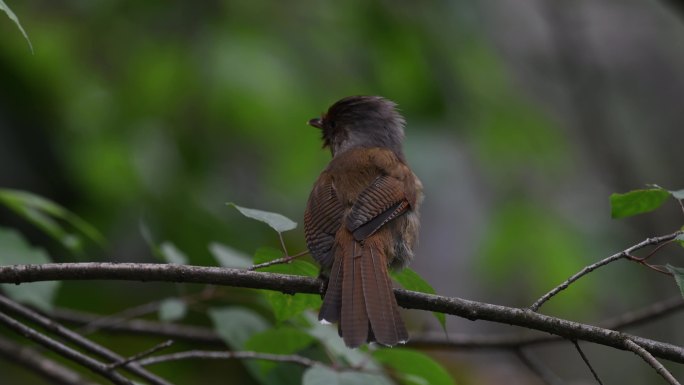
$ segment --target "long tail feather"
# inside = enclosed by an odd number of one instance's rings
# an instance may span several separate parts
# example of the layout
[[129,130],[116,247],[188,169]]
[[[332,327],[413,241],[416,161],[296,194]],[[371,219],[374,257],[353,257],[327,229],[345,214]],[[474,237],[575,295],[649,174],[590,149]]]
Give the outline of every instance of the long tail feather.
[[368,316],[366,310],[363,288],[362,268],[361,267],[362,258],[360,245],[354,240],[349,232],[344,231],[344,244],[349,245],[348,252],[345,252],[343,259],[344,268],[342,287],[342,300],[340,330],[345,343],[349,347],[357,347],[366,342],[368,337],[369,327]]
[[363,245],[354,239],[352,234],[345,229],[337,232],[334,249],[334,257],[327,289],[319,315],[319,320],[329,323],[339,323],[339,333],[348,347],[357,347],[368,341],[376,341],[380,344],[390,346],[406,342],[408,334],[399,312],[388,271],[386,258],[383,249],[373,237],[364,241]]
[[327,323],[336,323],[340,321],[340,313],[342,301],[342,294],[343,258],[342,257],[341,250],[335,253],[334,259],[331,270],[327,288],[325,295],[319,314],[319,321],[323,321]]
[[392,346],[407,341],[408,334],[399,313],[388,272],[386,258],[382,250],[374,241],[370,239],[365,242],[362,258],[362,270],[363,288],[367,313],[375,340],[382,345]]

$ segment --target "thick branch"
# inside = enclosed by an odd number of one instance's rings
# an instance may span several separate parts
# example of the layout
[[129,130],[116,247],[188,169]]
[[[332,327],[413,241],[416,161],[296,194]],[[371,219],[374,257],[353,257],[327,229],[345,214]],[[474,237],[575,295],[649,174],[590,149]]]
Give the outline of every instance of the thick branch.
[[50,383],[64,385],[94,385],[94,383],[85,379],[78,373],[49,358],[45,357],[35,349],[19,344],[7,339],[0,338],[0,356],[7,360],[15,362],[24,366],[33,373],[38,375],[49,381]]
[[[21,265],[0,267],[0,283],[16,283],[58,280],[126,280],[200,283],[273,290],[289,293],[304,293],[319,294],[322,282],[315,278],[223,268],[179,265],[121,263],[65,263],[63,264]],[[655,356],[684,364],[684,348],[615,331],[540,314],[528,309],[514,308],[461,299],[395,289],[395,294],[400,305],[406,308],[440,312],[458,316],[473,320],[483,320],[514,325],[546,332],[570,339],[583,340],[625,350],[624,339],[630,339]]]
[[106,365],[67,346],[27,326],[0,312],[0,323],[29,339],[34,341],[55,352],[68,359],[73,361],[94,372],[108,379],[113,383],[119,385],[133,385],[133,383],[119,373],[109,370]]
[[[68,341],[96,355],[111,361],[122,361],[124,358],[112,351],[64,327],[58,323],[20,304],[15,302],[4,296],[0,295],[0,310],[18,315],[38,325]],[[141,378],[147,380],[150,384],[157,385],[171,385],[167,381],[151,373],[145,369],[137,365],[129,365],[125,369],[137,375]]]

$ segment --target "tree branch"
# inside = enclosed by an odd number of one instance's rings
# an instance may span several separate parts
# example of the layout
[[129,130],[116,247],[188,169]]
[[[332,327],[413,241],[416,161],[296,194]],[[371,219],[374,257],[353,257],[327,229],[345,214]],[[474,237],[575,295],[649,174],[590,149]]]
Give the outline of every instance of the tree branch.
[[587,356],[585,354],[578,342],[578,341],[574,340],[572,341],[576,349],[580,355],[582,359],[586,365],[590,370],[593,376],[599,385],[603,385],[603,384],[598,374],[593,367]]
[[75,362],[92,371],[106,378],[116,385],[133,385],[133,383],[119,373],[109,370],[106,365],[67,346],[19,322],[3,313],[0,313],[0,323],[29,339],[34,341],[55,352],[66,358]]
[[167,340],[153,347],[142,352],[136,354],[130,357],[117,362],[114,362],[108,365],[109,370],[112,370],[122,366],[125,366],[131,363],[142,360],[143,358],[151,355],[155,353],[160,350],[165,349],[171,346],[174,342],[171,340]]
[[[223,341],[213,329],[205,327],[138,319],[110,318],[111,322],[101,327],[101,330],[118,333],[126,333],[159,337],[168,338],[175,340],[214,345],[226,345]],[[67,323],[79,325],[84,325],[102,317],[102,316],[86,312],[60,308],[56,308],[50,314],[51,318]]]
[[631,253],[635,251],[651,245],[655,245],[672,240],[683,233],[682,231],[677,231],[668,235],[653,238],[649,238],[620,252],[606,258],[593,264],[587,266],[577,273],[573,275],[561,284],[545,294],[536,301],[530,308],[531,310],[536,311],[547,301],[560,292],[566,289],[571,284],[587,274],[598,268],[623,258],[629,258]]
[[[224,268],[166,264],[106,263],[61,263],[63,264],[19,265],[0,267],[0,283],[17,283],[56,280],[126,280],[199,283],[280,291],[287,294],[302,293],[319,294],[323,282],[316,278]],[[537,313],[529,309],[514,308],[461,299],[421,293],[398,289],[394,289],[399,304],[405,308],[439,312],[458,316],[473,320],[484,320],[529,328],[557,335],[569,339],[585,340],[623,350],[627,349],[624,343],[625,338],[632,340],[655,356],[684,364],[684,348],[677,346],[590,325],[570,321]]]
[[[120,361],[125,359],[123,357],[100,345],[64,327],[58,323],[4,296],[0,295],[0,310],[18,315],[38,325],[68,341],[94,354],[111,361]],[[141,367],[136,365],[129,365],[124,369],[155,385],[171,385],[169,382],[153,374]]]
[[[414,337],[409,341],[410,345],[428,348],[490,349],[508,349],[554,342],[563,342],[563,338],[556,335],[522,335],[518,333],[513,333],[493,335],[451,334],[447,340],[441,332]],[[684,309],[684,300],[680,295],[662,301],[651,304],[646,307],[622,314],[599,323],[602,328],[614,330],[618,330],[650,322],[680,310]]]
[[156,364],[164,362],[174,361],[188,359],[258,359],[279,362],[292,363],[306,367],[310,367],[321,363],[302,356],[294,355],[284,355],[246,351],[210,351],[193,350],[151,357],[140,360],[137,362],[144,366]]
[[35,349],[19,344],[7,339],[0,338],[0,356],[7,360],[15,362],[27,368],[33,373],[42,377],[51,383],[63,385],[94,385],[94,383],[86,380],[78,373],[50,359],[45,357]]
[[671,385],[681,385],[664,366],[658,361],[646,350],[638,344],[633,341],[629,339],[625,339],[625,345],[629,351],[630,350],[641,357],[645,361],[652,367]]

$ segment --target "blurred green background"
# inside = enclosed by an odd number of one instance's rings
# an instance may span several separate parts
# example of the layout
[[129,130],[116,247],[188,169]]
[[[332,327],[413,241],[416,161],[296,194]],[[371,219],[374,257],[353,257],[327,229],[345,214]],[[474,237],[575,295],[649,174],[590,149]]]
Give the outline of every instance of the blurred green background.
[[[86,260],[155,262],[140,227],[146,227],[156,242],[171,241],[197,265],[216,265],[207,245],[217,241],[252,255],[261,246],[279,247],[278,239],[268,227],[241,216],[225,202],[278,212],[300,222],[310,187],[329,158],[316,130],[304,124],[339,98],[356,94],[379,94],[397,102],[407,120],[406,157],[426,187],[421,243],[413,267],[442,294],[523,307],[582,267],[650,236],[672,232],[682,220],[675,202],[651,215],[611,222],[607,195],[657,183],[667,188],[684,188],[681,171],[684,111],[684,14],[656,0],[546,1],[290,1],[218,1],[190,2],[83,0],[6,2],[20,19],[34,46],[33,55],[13,22],[0,14],[0,187],[27,190],[52,199],[92,223],[110,242],[104,249],[88,245]],[[616,264],[586,278],[549,303],[543,311],[590,323],[677,294],[672,280],[630,264]],[[63,283],[56,302],[60,306],[108,314],[176,293],[174,285],[115,282]],[[536,384],[537,379],[513,358],[503,354],[462,352],[437,355],[460,384]],[[659,381],[652,369],[625,353],[588,345],[586,349],[606,383],[638,384]],[[239,362],[184,362],[167,369],[181,383],[190,383],[199,369],[207,377],[202,383],[225,383],[228,377],[251,381]],[[536,349],[552,369],[570,383],[586,383],[592,378],[570,344]],[[70,252],[10,212],[0,208],[0,225],[17,228],[34,244],[47,248],[54,261],[74,261]],[[630,332],[682,345],[681,315]],[[103,335],[96,337],[121,353],[134,353],[152,345],[152,341]],[[458,333],[512,331],[508,327],[448,318],[448,330]],[[3,384],[40,383],[28,371],[0,360]],[[440,329],[428,314],[405,312],[414,333]],[[284,234],[290,251],[304,250],[302,228]],[[231,303],[249,303],[250,292],[236,290]],[[206,316],[197,311],[190,320],[206,324]]]

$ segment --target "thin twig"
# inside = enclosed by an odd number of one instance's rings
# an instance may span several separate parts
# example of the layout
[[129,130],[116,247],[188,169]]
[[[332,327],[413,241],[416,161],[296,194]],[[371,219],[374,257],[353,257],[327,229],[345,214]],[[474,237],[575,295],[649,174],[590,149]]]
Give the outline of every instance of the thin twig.
[[92,322],[81,327],[76,331],[84,335],[93,333],[104,327],[111,325],[114,322],[119,322],[153,313],[158,310],[162,301],[158,300],[125,309],[119,312],[104,316],[102,318],[96,319]]
[[672,276],[672,273],[658,266],[650,264],[643,259],[632,255],[627,255],[627,258],[630,260],[640,264],[648,268],[657,272],[665,275]]
[[141,365],[146,366],[165,362],[189,359],[253,359],[266,360],[276,362],[292,363],[306,367],[310,367],[321,363],[302,356],[294,355],[284,355],[246,351],[212,351],[192,350],[176,353],[146,358],[138,361]]
[[145,357],[149,356],[163,349],[170,347],[175,342],[172,340],[168,340],[151,348],[125,359],[112,363],[108,365],[108,369],[112,370],[122,366],[125,366],[135,361],[139,361]]
[[681,385],[664,366],[652,355],[645,349],[641,346],[635,342],[629,339],[625,339],[624,343],[626,348],[631,351],[638,355],[652,367],[654,368],[656,372],[662,376],[669,384],[674,385]]
[[536,301],[530,308],[532,310],[536,312],[544,303],[557,294],[567,288],[571,284],[587,274],[598,268],[620,259],[627,258],[631,253],[635,251],[651,245],[656,245],[673,239],[684,232],[680,231],[677,231],[671,234],[647,239],[620,252],[610,256],[595,263],[587,266],[577,273],[573,275],[561,284],[545,294]]
[[662,248],[670,244],[674,241],[674,238],[672,239],[662,243],[657,246],[650,252],[645,256],[641,257],[637,257],[630,254],[629,256],[631,260],[638,261],[645,261],[649,259],[656,254]]
[[565,383],[535,356],[528,352],[522,349],[518,349],[516,352],[517,357],[541,380],[545,383],[549,385],[562,385]]
[[584,362],[590,370],[592,374],[598,383],[599,385],[603,385],[603,384],[600,378],[580,346],[577,340],[572,341],[576,349]]
[[[123,359],[123,357],[104,347],[64,327],[58,323],[4,296],[0,295],[0,310],[14,313],[38,325],[68,341],[98,356],[106,359],[110,361],[115,361]],[[155,385],[170,385],[169,382],[151,373],[145,369],[137,365],[129,365],[124,369]]]
[[[0,267],[0,283],[16,283],[61,280],[137,280],[147,282],[155,281],[166,282],[189,282],[280,291],[287,294],[298,293],[320,294],[322,280],[310,277],[213,267],[163,264],[111,263],[53,263],[36,265],[13,265]],[[684,363],[684,348],[675,345],[626,334],[598,327],[540,314],[527,309],[515,308],[467,300],[454,297],[448,297],[398,289],[394,289],[398,304],[406,308],[433,311],[459,316],[472,320],[484,320],[518,326],[558,335],[565,338],[583,340],[625,350],[624,339],[630,338],[656,356],[676,362]]]
[[276,259],[270,261],[255,265],[252,266],[247,270],[252,271],[278,264],[283,264],[288,263],[293,260],[300,257],[308,254],[310,252],[307,250],[301,252],[291,256],[287,256]]
[[[104,326],[101,330],[103,331],[119,333],[127,333],[139,335],[155,336],[190,342],[215,345],[226,345],[223,341],[213,329],[205,327],[154,321],[141,319],[128,320],[116,319],[112,324]],[[101,316],[85,312],[60,308],[56,308],[50,315],[55,319],[65,322],[78,325],[82,324],[86,324],[92,320],[99,318]]]
[[[118,322],[124,322],[129,319],[136,318],[159,311],[161,304],[167,299],[163,299],[128,308],[113,314],[102,316],[101,318],[95,319],[77,330],[84,334],[94,333],[104,327],[107,327]],[[198,301],[207,301],[212,299],[218,295],[214,286],[207,286],[202,291],[183,295],[174,298],[182,301],[188,305],[194,304]]]
[[665,300],[660,301],[650,304],[643,308],[624,313],[618,316],[603,321],[599,324],[606,329],[618,330],[654,321],[658,319],[684,309],[684,300],[681,295],[677,295]]
[[37,350],[27,346],[16,343],[8,339],[0,338],[0,356],[9,361],[12,361],[25,367],[33,373],[45,379],[51,384],[70,385],[95,385],[94,383],[85,379],[77,372],[55,361],[44,356]]
[[29,339],[47,348],[72,361],[77,363],[93,372],[98,374],[106,378],[115,384],[120,385],[133,385],[132,382],[120,374],[116,372],[108,370],[105,364],[81,353],[39,332],[0,312],[0,323]]

